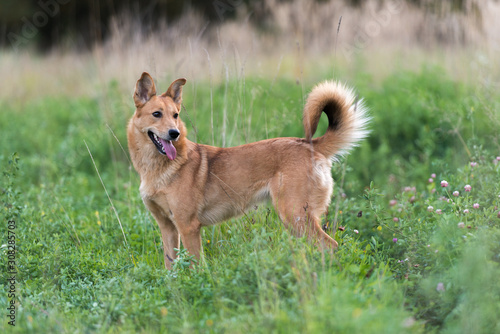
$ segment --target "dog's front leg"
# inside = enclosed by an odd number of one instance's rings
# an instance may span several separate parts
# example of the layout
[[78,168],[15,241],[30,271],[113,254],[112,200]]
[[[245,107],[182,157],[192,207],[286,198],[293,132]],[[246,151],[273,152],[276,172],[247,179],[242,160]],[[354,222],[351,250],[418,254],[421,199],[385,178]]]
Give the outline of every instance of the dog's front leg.
[[158,225],[161,232],[163,244],[164,258],[165,267],[171,270],[173,261],[176,259],[177,255],[175,249],[179,249],[180,245],[180,237],[179,232],[174,224],[166,215],[164,211],[160,206],[153,201],[149,200],[143,201],[152,214],[157,222]]
[[165,219],[161,221],[161,222],[157,220],[161,233],[162,237],[164,253],[164,260],[166,269],[171,269],[173,261],[177,258],[177,253],[174,249],[179,249],[180,243],[179,233],[177,229],[173,223],[169,219]]
[[179,231],[182,242],[184,246],[190,254],[195,256],[195,257],[198,262],[200,258],[201,248],[201,224],[197,219],[193,219],[191,222],[184,224],[178,222],[177,226]]

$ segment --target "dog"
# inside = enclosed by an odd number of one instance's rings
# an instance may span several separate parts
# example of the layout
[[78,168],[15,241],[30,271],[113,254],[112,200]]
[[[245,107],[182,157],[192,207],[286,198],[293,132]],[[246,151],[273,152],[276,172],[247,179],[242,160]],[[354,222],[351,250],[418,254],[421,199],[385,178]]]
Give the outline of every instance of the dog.
[[[164,94],[158,95],[153,78],[145,71],[136,84],[133,97],[136,109],[128,124],[127,133],[128,145],[133,166],[140,176],[140,193],[145,205],[157,221],[163,240],[165,268],[171,268],[181,241],[189,253],[199,260],[202,247],[200,230],[204,226],[209,226],[242,214],[257,203],[270,199],[277,211],[281,220],[295,236],[305,236],[319,247],[332,250],[338,247],[337,242],[321,229],[319,218],[326,210],[330,202],[334,183],[331,174],[332,161],[345,154],[367,136],[369,117],[362,101],[357,102],[353,90],[337,82],[327,81],[316,86],[309,95],[303,111],[303,124],[306,138],[274,138],[235,147],[223,148],[194,143],[187,139],[186,127],[180,118],[182,99],[182,89],[186,82],[184,78],[174,80]],[[328,127],[324,136],[313,138],[323,111],[328,117]]]

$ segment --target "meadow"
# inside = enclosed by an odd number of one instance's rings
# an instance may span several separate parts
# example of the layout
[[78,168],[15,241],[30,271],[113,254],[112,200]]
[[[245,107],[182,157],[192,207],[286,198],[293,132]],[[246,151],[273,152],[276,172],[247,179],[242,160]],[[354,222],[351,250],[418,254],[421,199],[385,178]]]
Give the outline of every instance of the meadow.
[[[160,231],[139,197],[139,179],[128,159],[125,127],[134,110],[131,95],[120,88],[122,84],[111,78],[92,95],[50,95],[24,100],[2,98],[0,147],[2,244],[0,249],[2,285],[8,290],[8,221],[15,221],[17,309],[15,327],[8,325],[8,293],[0,294],[1,315],[0,332],[7,333],[359,333],[500,333],[500,292],[500,97],[496,85],[488,81],[459,80],[439,65],[426,63],[416,70],[392,70],[382,78],[374,78],[361,67],[348,81],[365,101],[373,118],[370,137],[331,170],[336,182],[332,202],[323,222],[325,228],[340,244],[333,256],[321,253],[304,239],[294,238],[284,229],[272,207],[265,204],[246,212],[245,216],[202,230],[204,257],[190,269],[192,258],[182,248],[172,271],[164,270]],[[301,121],[304,98],[315,82],[330,78],[327,74],[310,75],[300,82],[282,75],[254,76],[250,74],[215,82],[208,79],[190,80],[185,88],[182,115],[192,141],[227,147],[278,136],[303,136]],[[165,90],[170,82],[161,77],[158,86]],[[318,134],[323,133],[327,122],[323,119]]]

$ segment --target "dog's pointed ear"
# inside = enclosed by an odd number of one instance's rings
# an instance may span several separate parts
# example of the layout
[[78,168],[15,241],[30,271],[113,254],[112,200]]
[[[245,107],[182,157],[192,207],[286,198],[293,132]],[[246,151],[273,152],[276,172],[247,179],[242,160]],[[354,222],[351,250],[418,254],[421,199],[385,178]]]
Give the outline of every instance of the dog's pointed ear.
[[167,96],[172,98],[172,99],[179,109],[182,101],[182,89],[187,80],[184,78],[180,78],[171,83],[170,87],[167,90],[162,96],[167,97]]
[[156,95],[156,89],[153,78],[147,72],[143,72],[140,79],[137,81],[135,89],[134,97],[134,101],[137,108],[142,106],[154,96]]

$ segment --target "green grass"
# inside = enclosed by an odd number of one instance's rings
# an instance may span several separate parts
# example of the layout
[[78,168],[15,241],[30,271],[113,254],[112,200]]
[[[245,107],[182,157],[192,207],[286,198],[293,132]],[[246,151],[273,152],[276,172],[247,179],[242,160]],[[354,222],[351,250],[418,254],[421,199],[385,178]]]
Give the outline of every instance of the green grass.
[[[331,171],[336,181],[333,200],[324,222],[341,246],[333,257],[320,253],[305,240],[293,238],[284,230],[273,209],[264,204],[244,217],[202,230],[204,259],[190,270],[190,256],[183,250],[172,271],[164,271],[159,229],[141,201],[138,190],[139,180],[127,157],[125,126],[133,111],[132,99],[113,82],[93,98],[60,96],[20,102],[2,101],[0,148],[2,217],[1,278],[7,292],[7,220],[16,220],[17,310],[15,328],[7,324],[7,293],[0,294],[2,312],[1,332],[140,333],[154,332],[189,333],[195,332],[260,333],[492,333],[500,331],[500,217],[500,163],[493,162],[499,154],[499,98],[486,88],[453,81],[439,68],[431,67],[418,72],[393,73],[380,84],[365,75],[354,84],[373,114],[371,137]],[[184,110],[181,114],[190,132],[190,138],[201,143],[229,146],[279,136],[302,136],[301,117],[305,91],[320,77],[302,86],[290,81],[246,77],[211,87],[206,82],[188,83],[184,92]],[[122,230],[93,165],[87,145],[123,226]],[[440,186],[441,179],[449,182],[447,189]],[[466,183],[472,186],[472,192],[463,191]],[[433,182],[429,182],[430,173],[437,173]],[[333,230],[335,220],[343,229]],[[326,123],[323,119],[319,132],[323,132]]]

